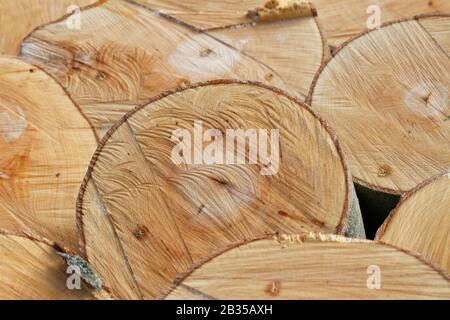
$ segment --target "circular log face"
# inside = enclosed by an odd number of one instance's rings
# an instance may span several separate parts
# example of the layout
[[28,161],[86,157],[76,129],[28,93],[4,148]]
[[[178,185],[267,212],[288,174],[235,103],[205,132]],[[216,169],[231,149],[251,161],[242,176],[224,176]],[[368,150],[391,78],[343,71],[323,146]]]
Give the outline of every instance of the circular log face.
[[[301,100],[305,100],[315,74],[319,68],[324,57],[322,39],[315,19],[311,17],[267,24],[248,25],[237,28],[220,28],[210,32],[200,32],[196,28],[157,14],[147,7],[130,1],[115,0],[102,3],[81,12],[82,24],[80,29],[67,29],[67,24],[72,17],[41,27],[29,35],[22,43],[21,56],[38,65],[57,78],[68,90],[102,135],[127,111],[144,102],[150,97],[171,89],[193,83],[219,79],[235,79],[257,81],[281,88]],[[203,12],[204,19],[213,19]]]
[[261,239],[226,250],[221,254],[199,266],[180,283],[166,298],[172,299],[351,299],[450,299],[450,283],[448,277],[414,256],[389,246],[374,242],[353,240],[344,238],[310,234],[308,235],[281,235],[271,239]]
[[449,212],[450,204],[450,173],[435,177],[405,195],[396,209],[394,209],[377,234],[377,239],[390,244],[419,253],[443,269],[450,273],[450,216]]
[[0,226],[12,230],[27,230],[48,238],[54,239],[67,246],[76,247],[76,223],[74,208],[78,191],[91,156],[95,149],[96,139],[92,127],[58,84],[44,72],[16,58],[0,57]]
[[80,6],[84,6],[92,4],[97,0],[48,0],[44,1],[28,0],[0,0],[0,54],[8,54],[15,55],[19,53],[21,42],[26,35],[42,24],[48,23],[62,17]]
[[432,17],[393,23],[362,35],[348,43],[328,63],[319,74],[316,84],[312,89],[311,104],[336,130],[348,159],[353,175],[357,182],[374,189],[392,193],[401,193],[411,189],[421,182],[450,168],[450,72],[450,35],[450,17]]
[[193,265],[226,245],[266,233],[279,232],[292,232],[305,229],[332,232],[342,231],[349,204],[349,183],[346,169],[335,140],[326,127],[305,105],[276,91],[259,85],[231,82],[217,81],[160,97],[128,114],[108,132],[97,150],[80,193],[78,208],[83,250],[89,261],[118,296],[124,298],[161,298],[175,279]]
[[[398,19],[407,18],[422,14],[446,13],[450,12],[450,2],[447,0],[410,0],[406,1],[398,0],[384,0],[380,1],[366,0],[313,0],[319,13],[318,17],[325,37],[332,50],[346,41],[351,37],[367,29],[376,27],[377,21],[382,23]],[[152,2],[154,0],[139,0]]]
[[[96,291],[88,287],[82,280],[78,289],[78,284],[77,280],[70,281],[68,278],[74,271],[69,269],[63,257],[59,255],[58,247],[52,242],[34,237],[28,236],[21,236],[0,231],[0,254],[1,258],[0,269],[0,299],[23,299],[56,300],[109,298],[108,294],[103,290]],[[69,281],[70,286],[66,285]],[[69,274],[65,273],[69,270]]]

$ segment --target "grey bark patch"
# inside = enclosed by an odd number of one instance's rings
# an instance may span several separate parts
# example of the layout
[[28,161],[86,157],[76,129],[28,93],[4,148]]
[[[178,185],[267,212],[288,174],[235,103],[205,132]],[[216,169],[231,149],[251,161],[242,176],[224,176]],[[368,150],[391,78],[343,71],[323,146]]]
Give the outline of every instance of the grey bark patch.
[[100,278],[96,275],[92,268],[90,264],[78,255],[72,255],[64,253],[58,252],[58,254],[64,258],[69,266],[73,266],[77,267],[80,271],[80,275],[83,280],[87,283],[93,287],[98,290],[102,288],[102,282]]
[[356,194],[355,188],[352,183],[352,188],[351,201],[350,205],[349,212],[344,230],[344,235],[348,237],[353,238],[366,239],[366,235],[363,220],[358,198]]

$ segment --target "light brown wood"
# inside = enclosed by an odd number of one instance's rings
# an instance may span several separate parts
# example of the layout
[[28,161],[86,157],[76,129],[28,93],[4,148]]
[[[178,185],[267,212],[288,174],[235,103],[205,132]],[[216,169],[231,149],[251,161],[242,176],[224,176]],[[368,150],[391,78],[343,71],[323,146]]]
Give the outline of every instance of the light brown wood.
[[174,0],[128,0],[144,6],[162,15],[167,16],[182,23],[189,25],[199,30],[208,31],[242,25],[254,24],[254,22],[268,22],[299,18],[312,17],[317,15],[315,8],[309,1],[303,0],[228,0],[224,1],[212,0],[190,0],[186,1]]
[[201,30],[218,29],[241,24],[248,24],[253,22],[247,15],[248,11],[260,6],[266,1],[262,0],[228,0],[224,1],[198,0],[189,0],[185,1],[175,0],[129,0],[145,6],[150,9],[173,18]]
[[127,112],[150,97],[167,90],[193,83],[223,78],[258,81],[281,88],[300,99],[305,100],[314,76],[324,57],[323,44],[318,26],[312,17],[268,24],[242,26],[238,28],[216,30],[210,34],[201,32],[192,27],[156,13],[147,7],[130,1],[112,0],[82,11],[82,28],[78,30],[67,29],[65,20],[39,28],[25,39],[22,45],[21,55],[26,59],[40,66],[57,78],[80,105],[102,136],[126,110]]
[[369,6],[377,5],[380,10],[380,22],[383,23],[398,19],[409,18],[416,15],[442,13],[450,13],[450,2],[446,0],[379,0],[375,1],[371,0],[311,0],[317,8],[319,20],[325,37],[332,50],[332,51],[354,36],[368,28],[367,22],[373,15],[373,11],[368,11]]
[[392,23],[380,29],[363,34],[346,45],[324,67],[319,74],[311,95],[311,104],[336,130],[350,165],[355,181],[370,188],[393,194],[404,193],[423,181],[450,168],[450,105],[449,101],[450,83],[450,62],[445,27],[450,22],[450,16],[445,17],[430,17]]
[[24,37],[25,37],[38,26],[58,19],[71,12],[72,8],[90,5],[96,2],[95,0],[0,0],[0,54],[18,55],[21,43]]
[[85,283],[81,282],[79,290],[75,288],[71,290],[67,285],[68,278],[74,271],[69,270],[65,260],[60,254],[65,253],[63,249],[51,241],[31,235],[16,234],[0,230],[0,254],[1,258],[0,269],[0,299],[5,300],[73,300],[96,299],[109,299],[112,297],[103,289],[96,290]]
[[309,17],[317,15],[316,11],[309,1],[305,0],[267,0],[264,5],[255,8],[248,11],[247,17],[256,22],[268,22],[300,18]]
[[378,231],[376,239],[406,249],[416,252],[420,254],[440,267],[450,273],[450,173],[434,177],[405,195],[397,207],[393,210],[388,218]]
[[[217,81],[159,97],[128,114],[103,139],[92,161],[84,184],[80,192],[78,207],[81,247],[86,257],[117,296],[124,298],[162,298],[174,280],[196,263],[228,244],[271,232],[297,232],[303,230],[313,230],[334,233],[346,232],[351,193],[348,172],[335,139],[325,124],[305,105],[275,90],[261,85],[221,81]],[[174,164],[171,154],[176,143],[171,140],[173,130],[182,128],[192,134],[195,120],[202,120],[203,132],[210,128],[225,134],[227,129],[267,129],[279,129],[279,146],[280,152],[279,169],[271,175],[262,175],[263,163],[250,164],[249,152],[255,145],[251,141],[245,149],[233,150],[246,159],[245,164]],[[224,154],[235,154],[224,142]],[[278,143],[270,143],[272,149]]]
[[24,230],[55,240],[59,243],[76,248],[76,231],[75,208],[77,193],[96,145],[96,138],[92,127],[66,93],[51,77],[41,70],[14,57],[0,56],[0,227],[15,231]]
[[[450,299],[450,279],[445,274],[413,255],[393,247],[370,241],[352,240],[340,237],[310,233],[298,235],[281,235],[270,238],[257,240],[229,248],[222,253],[200,265],[191,273],[168,295],[166,299],[327,299]],[[380,288],[376,287],[379,279]]]

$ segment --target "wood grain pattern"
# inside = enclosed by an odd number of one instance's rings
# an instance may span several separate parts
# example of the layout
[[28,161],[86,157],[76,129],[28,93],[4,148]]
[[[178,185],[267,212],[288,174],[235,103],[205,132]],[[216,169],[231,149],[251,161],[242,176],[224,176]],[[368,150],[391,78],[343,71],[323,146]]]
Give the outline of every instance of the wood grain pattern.
[[380,13],[381,23],[383,23],[398,19],[409,18],[416,15],[442,13],[440,14],[450,13],[450,2],[446,0],[410,0],[406,1],[402,0],[379,0],[375,1],[371,0],[312,0],[318,11],[318,17],[325,37],[332,50],[332,51],[354,36],[367,29],[367,21],[374,12],[367,12],[370,5],[377,5],[380,9]]
[[43,71],[14,57],[0,56],[0,227],[15,231],[24,230],[55,240],[64,245],[76,248],[76,234],[75,205],[78,190],[96,145],[96,138],[92,127],[60,86]]
[[[275,90],[254,84],[238,83],[231,81],[218,81],[163,95],[127,114],[103,139],[93,159],[80,194],[78,206],[81,245],[86,257],[118,297],[125,298],[161,298],[179,275],[189,270],[191,266],[226,245],[267,233],[312,230],[328,232],[344,232],[351,194],[348,173],[335,139],[325,124],[305,105]],[[176,142],[170,141],[173,130],[183,128],[192,134],[195,119],[203,122],[203,130],[214,129],[224,132],[228,129],[280,129],[280,170],[275,175],[261,175],[261,163],[249,164],[247,149],[235,150],[247,159],[246,164],[237,165],[225,164],[173,164],[170,153]]]
[[0,54],[4,54],[15,55],[19,54],[20,46],[23,39],[25,37],[38,26],[58,19],[69,13],[71,5],[80,7],[90,5],[96,2],[95,0],[2,0],[0,3]]
[[271,24],[267,26],[244,26],[238,29],[217,30],[210,34],[202,32],[191,26],[179,23],[136,3],[119,0],[111,0],[104,4],[82,11],[82,30],[68,30],[64,20],[40,28],[27,37],[22,44],[21,55],[26,59],[40,66],[56,77],[71,94],[94,124],[102,136],[120,116],[148,98],[170,89],[192,83],[218,79],[229,79],[252,80],[281,88],[300,99],[305,100],[312,80],[323,59],[323,44],[317,24],[313,18],[308,18]]
[[448,40],[443,29],[450,20],[449,15],[408,20],[389,24],[378,30],[365,33],[348,43],[322,69],[312,90],[311,99],[311,106],[323,115],[335,128],[347,155],[355,181],[370,188],[390,193],[398,194],[408,191],[423,181],[450,168],[450,105],[449,101],[450,81],[450,59],[446,48]]
[[0,269],[0,300],[74,300],[97,299],[110,299],[109,294],[104,289],[96,290],[91,288],[86,284],[82,282],[79,290],[76,289],[72,290],[68,289],[66,282],[70,274],[66,274],[67,265],[63,257],[59,255],[62,249],[54,243],[45,239],[29,235],[17,234],[0,230],[0,254],[1,258]]
[[405,195],[397,207],[393,210],[388,218],[377,232],[377,239],[387,243],[419,253],[443,269],[450,273],[450,174],[446,173],[432,178]]
[[[300,235],[280,235],[273,238],[255,240],[230,248],[201,265],[190,274],[168,295],[166,299],[341,299],[450,299],[450,281],[448,276],[418,258],[406,252],[377,242],[352,240],[340,237],[317,234],[302,234]],[[374,282],[369,278],[373,274],[369,266],[376,266],[380,273],[380,289],[369,289]]]
[[253,22],[247,15],[248,11],[262,5],[265,0],[228,0],[224,1],[210,0],[189,0],[185,1],[175,0],[130,0],[133,2],[138,3],[158,12],[169,16],[177,20],[195,27],[201,30],[205,30],[225,28],[233,25],[248,24]]

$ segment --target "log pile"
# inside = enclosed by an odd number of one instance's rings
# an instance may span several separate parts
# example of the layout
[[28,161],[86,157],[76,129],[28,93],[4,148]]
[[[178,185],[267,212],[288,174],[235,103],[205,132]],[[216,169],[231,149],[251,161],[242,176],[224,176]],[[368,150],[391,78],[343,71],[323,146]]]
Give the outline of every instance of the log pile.
[[167,0],[2,0],[0,4],[0,257],[0,299],[450,299],[450,19],[450,2],[444,0],[420,1],[383,0],[374,5],[369,0],[249,0],[245,1]]

